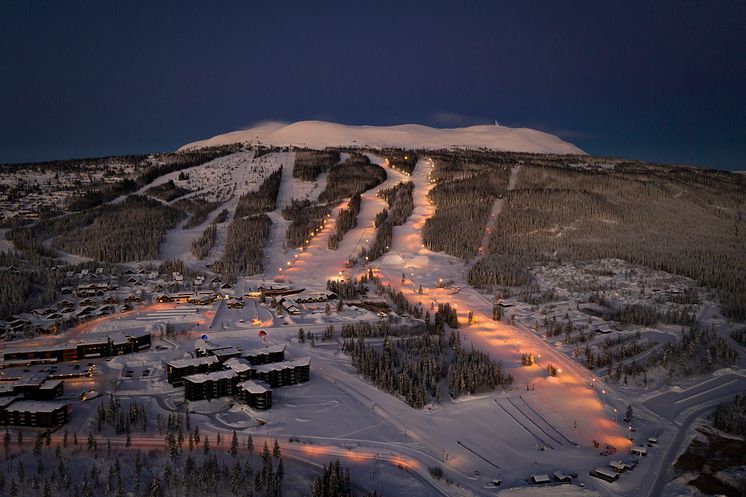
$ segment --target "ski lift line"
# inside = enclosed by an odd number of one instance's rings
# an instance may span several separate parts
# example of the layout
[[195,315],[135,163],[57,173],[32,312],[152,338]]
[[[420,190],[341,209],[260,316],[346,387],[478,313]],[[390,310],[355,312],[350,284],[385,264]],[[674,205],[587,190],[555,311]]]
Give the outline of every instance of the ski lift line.
[[461,442],[457,441],[456,443],[486,462],[494,467],[498,469],[502,468],[498,465],[487,459],[478,453]]
[[570,444],[577,446],[580,444],[568,438],[552,424],[541,414],[532,406],[519,394],[520,401],[521,399],[525,405],[540,418],[555,432]]
[[553,437],[545,430],[540,426],[532,419],[519,407],[514,403],[510,397],[507,397],[508,402],[518,411],[530,422],[539,429],[542,433],[555,442],[559,445],[564,445],[560,441]]
[[507,414],[522,428],[529,434],[532,436],[542,444],[552,448],[546,441],[542,439],[531,431],[522,423],[511,413],[501,404],[495,399],[493,399],[498,406],[504,410],[506,414]]

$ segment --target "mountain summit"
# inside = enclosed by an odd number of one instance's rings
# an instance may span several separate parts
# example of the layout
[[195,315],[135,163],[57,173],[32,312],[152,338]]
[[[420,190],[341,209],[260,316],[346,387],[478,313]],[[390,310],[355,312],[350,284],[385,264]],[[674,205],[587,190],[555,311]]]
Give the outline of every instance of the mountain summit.
[[391,126],[364,126],[346,125],[320,121],[301,121],[290,124],[275,122],[264,123],[248,129],[231,132],[184,145],[180,150],[242,142],[257,143],[274,146],[297,146],[315,148],[346,146],[366,146],[376,148],[392,147],[433,149],[448,148],[482,148],[500,151],[567,154],[585,154],[581,149],[551,134],[527,128],[511,128],[499,125],[478,125],[460,128],[441,129],[415,124],[407,124]]

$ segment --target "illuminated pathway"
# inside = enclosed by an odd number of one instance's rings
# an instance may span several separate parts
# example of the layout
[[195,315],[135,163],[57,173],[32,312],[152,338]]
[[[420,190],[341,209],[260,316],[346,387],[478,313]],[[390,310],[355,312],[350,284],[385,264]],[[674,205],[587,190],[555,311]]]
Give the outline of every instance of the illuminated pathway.
[[364,247],[372,243],[375,232],[373,225],[376,214],[386,207],[385,202],[376,195],[378,191],[392,187],[399,183],[410,179],[405,173],[386,167],[387,177],[386,181],[361,195],[361,205],[356,227],[347,232],[337,249],[333,251],[328,248],[328,239],[336,231],[336,220],[340,210],[347,207],[348,201],[335,208],[320,230],[309,238],[308,243],[302,250],[291,250],[286,254],[285,261],[266,271],[277,277],[288,278],[292,281],[296,277],[323,283],[330,279],[338,278],[340,271],[344,272],[347,261]]
[[[496,360],[502,361],[503,365],[515,378],[514,388],[525,393],[527,383],[534,389],[531,393],[545,406],[539,411],[564,433],[569,434],[582,446],[589,447],[594,440],[612,444],[618,449],[626,449],[631,445],[626,436],[626,427],[619,426],[610,418],[597,394],[597,390],[605,391],[604,387],[592,388],[594,381],[591,374],[527,330],[491,320],[492,305],[484,296],[465,284],[464,263],[458,259],[428,250],[422,245],[421,232],[426,220],[434,214],[434,208],[426,196],[434,184],[430,182],[429,174],[434,165],[430,159],[422,159],[411,177],[415,184],[414,197],[415,210],[406,224],[394,229],[394,238],[390,253],[381,259],[379,273],[383,281],[402,291],[411,303],[421,302],[426,310],[432,304],[449,302],[457,309],[461,322],[465,323],[467,311],[472,311],[477,323],[460,328],[462,336],[489,353]],[[439,279],[457,279],[462,286],[460,292],[450,295],[446,289],[435,288]],[[521,352],[531,352],[538,360],[538,364],[531,367],[521,367]],[[550,363],[561,371],[556,378],[547,378],[546,367]],[[421,296],[416,291],[420,284],[427,289]],[[403,286],[401,279],[402,272],[408,278]],[[454,267],[461,272],[454,278]]]
[[[345,392],[369,408],[375,403],[375,415],[388,424],[405,431],[408,440],[422,448],[415,453],[405,452],[425,465],[442,460],[445,468],[458,473],[460,482],[477,493],[483,493],[482,483],[473,477],[476,468],[485,476],[498,474],[508,484],[520,484],[528,467],[557,470],[566,465],[591,469],[598,464],[598,451],[592,445],[593,440],[611,444],[623,453],[630,445],[625,429],[614,422],[591,387],[593,380],[589,373],[526,330],[489,320],[492,310],[490,301],[463,282],[461,293],[453,295],[442,289],[434,289],[439,278],[464,281],[465,266],[459,259],[424,249],[421,240],[421,228],[434,211],[428,200],[430,160],[420,161],[412,177],[392,177],[392,169],[383,188],[406,178],[414,180],[414,211],[405,225],[394,228],[394,238],[389,254],[372,264],[375,272],[394,287],[402,290],[411,303],[421,302],[427,309],[432,302],[451,302],[458,309],[463,323],[467,310],[473,310],[477,324],[459,329],[463,337],[502,362],[506,371],[516,377],[513,389],[507,392],[498,391],[466,400],[452,401],[446,398],[433,409],[412,409],[396,396],[385,394],[351,371],[345,361],[315,355],[312,373],[344,386]],[[309,243],[305,250],[279,273],[288,274],[297,285],[322,286],[325,280],[342,275],[347,278],[357,274],[343,267],[349,255],[345,250],[329,251],[326,241],[335,228],[332,218]],[[374,195],[375,190],[364,195],[357,228],[346,235],[343,245],[359,251],[366,230],[384,203]],[[539,360],[539,365],[520,367],[520,351],[533,353]],[[377,444],[401,444],[401,440],[378,439],[359,442],[368,448]],[[561,372],[557,378],[546,378],[546,366],[551,361]],[[546,441],[555,449],[547,453],[538,450],[537,439]],[[415,291],[421,283],[425,290],[422,296]],[[402,272],[407,274],[405,285],[401,280]],[[412,446],[401,446],[401,450],[413,450]]]

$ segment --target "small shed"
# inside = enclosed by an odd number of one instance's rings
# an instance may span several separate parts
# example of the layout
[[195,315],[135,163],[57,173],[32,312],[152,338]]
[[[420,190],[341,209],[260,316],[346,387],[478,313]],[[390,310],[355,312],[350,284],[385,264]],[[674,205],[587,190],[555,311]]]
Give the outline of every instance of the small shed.
[[601,467],[597,467],[589,473],[591,477],[592,476],[604,480],[608,482],[615,482],[618,478],[618,474],[609,469]]
[[568,475],[561,471],[557,471],[553,473],[553,475],[556,481],[564,483],[570,483],[572,480],[572,476]]
[[545,474],[532,474],[530,477],[530,482],[536,484],[547,484],[551,482],[549,475]]
[[647,448],[640,446],[635,446],[631,448],[631,454],[639,456],[647,456]]

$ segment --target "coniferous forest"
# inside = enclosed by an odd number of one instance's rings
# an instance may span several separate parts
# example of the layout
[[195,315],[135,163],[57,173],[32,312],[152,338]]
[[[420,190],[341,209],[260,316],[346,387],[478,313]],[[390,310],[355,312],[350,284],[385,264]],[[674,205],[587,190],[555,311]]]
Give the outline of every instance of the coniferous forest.
[[[453,398],[490,391],[498,387],[509,387],[512,383],[512,376],[503,373],[501,365],[491,360],[488,354],[473,348],[465,349],[458,330],[449,331],[446,323],[450,318],[447,314],[447,310],[444,306],[435,315],[433,325],[426,317],[427,329],[423,335],[406,338],[397,338],[384,334],[382,346],[367,344],[363,333],[344,339],[343,348],[351,357],[353,366],[362,374],[383,390],[401,397],[408,405],[419,409],[430,403],[441,402],[441,390],[443,382],[449,396]],[[344,337],[350,334],[342,332]]]
[[319,196],[319,202],[328,202],[339,201],[370,189],[386,180],[387,175],[384,169],[378,165],[372,164],[367,156],[353,152],[348,159],[333,168],[329,174],[326,187]]
[[340,161],[340,155],[339,151],[333,150],[297,150],[295,154],[295,160],[293,170],[293,177],[306,181],[315,181],[321,173],[329,171],[336,164]]
[[[470,259],[476,255],[493,205],[496,199],[504,194],[507,188],[509,176],[509,168],[501,164],[495,165],[488,163],[478,170],[467,168],[463,176],[449,176],[445,173],[429,193],[429,198],[436,207],[435,215],[427,220],[422,231],[423,241],[428,249],[444,252],[465,259]],[[449,166],[437,165],[438,168],[449,169]]]
[[388,252],[393,236],[393,227],[403,225],[414,210],[413,195],[414,184],[411,182],[401,182],[392,188],[380,191],[378,195],[386,201],[388,208],[384,210],[376,216],[376,234],[374,239],[369,248],[361,251],[360,257],[363,258],[367,256],[370,261],[376,260]]
[[[526,271],[535,263],[617,258],[652,268],[690,277],[704,286],[716,289],[720,295],[726,316],[736,319],[746,319],[746,259],[742,254],[746,241],[746,180],[741,175],[682,167],[651,166],[637,163],[621,163],[609,168],[573,168],[524,163],[521,168],[516,189],[506,194],[506,203],[491,238],[487,256],[475,264],[469,274],[470,283],[481,287],[526,284],[530,279]],[[469,231],[473,225],[463,224],[463,231]]]
[[346,233],[357,225],[357,217],[360,211],[361,197],[359,193],[356,193],[350,200],[348,207],[345,209],[341,209],[336,220],[336,231],[329,237],[328,244],[329,249],[334,250],[338,248],[339,244],[344,237]]

